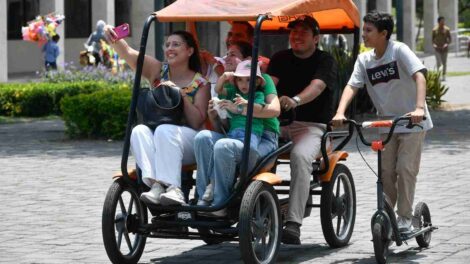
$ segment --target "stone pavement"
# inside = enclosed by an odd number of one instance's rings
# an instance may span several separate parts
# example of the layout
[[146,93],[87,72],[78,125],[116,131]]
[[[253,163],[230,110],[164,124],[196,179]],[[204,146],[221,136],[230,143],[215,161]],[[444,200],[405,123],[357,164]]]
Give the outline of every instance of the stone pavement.
[[[3,170],[0,188],[1,213],[0,230],[0,263],[108,263],[101,236],[101,219],[102,207],[106,192],[111,183],[111,176],[120,166],[121,142],[90,140],[67,140],[63,132],[63,123],[57,119],[24,123],[0,125],[0,166]],[[435,128],[427,136],[415,201],[424,201],[429,204],[434,224],[440,227],[433,235],[430,248],[419,250],[415,241],[400,247],[393,246],[392,263],[467,263],[470,256],[470,208],[468,187],[470,183],[468,157],[470,153],[470,110],[464,110],[432,112]],[[305,219],[302,229],[302,246],[282,246],[278,259],[279,263],[374,263],[373,246],[371,242],[370,219],[376,205],[375,190],[375,176],[366,168],[352,142],[347,148],[351,155],[346,163],[355,178],[357,198],[357,212],[355,229],[349,246],[339,249],[330,249],[325,242],[320,225],[319,212],[314,210],[311,217]],[[238,243],[228,242],[213,246],[205,246],[202,241],[149,239],[140,263],[240,263]],[[361,146],[365,158],[375,167],[377,157],[369,150]],[[287,169],[283,168],[280,173],[287,176]]]
[[[68,140],[64,134],[63,123],[59,120],[44,120],[31,122],[10,124],[0,124],[0,166],[3,170],[0,187],[0,263],[109,263],[103,246],[101,234],[101,212],[106,192],[112,182],[111,175],[119,170],[122,142],[99,140]],[[435,128],[428,133],[417,186],[416,201],[424,201],[429,205],[434,225],[440,226],[434,234],[429,249],[419,249],[414,240],[400,247],[393,246],[389,263],[469,263],[470,255],[470,178],[467,174],[470,170],[468,159],[470,152],[470,102],[469,90],[470,76],[448,77],[447,83],[451,88],[445,98],[451,104],[450,111],[432,111]],[[353,141],[346,147],[351,154],[346,163],[352,172],[355,181],[357,198],[357,212],[355,229],[349,246],[339,249],[330,249],[323,238],[318,211],[312,210],[312,216],[305,219],[302,228],[302,246],[281,246],[278,263],[375,263],[370,230],[370,219],[376,206],[375,177],[362,161]],[[241,263],[238,244],[234,242],[227,242],[219,245],[207,246],[201,241],[149,239],[140,263]],[[449,67],[457,67],[453,71],[469,71],[470,60],[450,56]],[[372,167],[376,168],[376,155],[361,145],[361,150]],[[423,58],[427,66],[433,67],[433,56]],[[289,175],[286,167],[279,170],[283,176]]]

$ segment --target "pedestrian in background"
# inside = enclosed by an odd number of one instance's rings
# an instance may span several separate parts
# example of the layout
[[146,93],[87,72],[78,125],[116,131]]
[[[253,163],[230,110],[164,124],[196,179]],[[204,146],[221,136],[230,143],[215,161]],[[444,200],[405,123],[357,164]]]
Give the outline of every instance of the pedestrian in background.
[[60,50],[58,44],[57,44],[60,39],[60,35],[56,34],[43,46],[42,51],[43,52],[44,52],[45,63],[45,67],[47,71],[51,69],[56,70],[57,70],[57,66],[56,61],[60,53]]
[[445,26],[445,21],[444,17],[440,16],[437,21],[438,21],[438,25],[433,29],[432,34],[432,38],[433,46],[435,50],[436,60],[438,70],[440,70],[441,65],[443,66],[442,73],[442,80],[445,81],[445,79],[447,64],[448,46],[451,42],[451,36],[449,27]]

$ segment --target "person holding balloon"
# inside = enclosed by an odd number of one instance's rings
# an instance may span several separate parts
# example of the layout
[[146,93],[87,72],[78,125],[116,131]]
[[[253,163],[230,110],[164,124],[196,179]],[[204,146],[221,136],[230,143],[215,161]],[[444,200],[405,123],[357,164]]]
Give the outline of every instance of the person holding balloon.
[[57,70],[57,65],[56,60],[60,53],[60,50],[58,44],[57,44],[60,39],[60,35],[56,34],[42,47],[42,50],[44,54],[45,62],[45,66],[47,71],[51,69],[56,70]]

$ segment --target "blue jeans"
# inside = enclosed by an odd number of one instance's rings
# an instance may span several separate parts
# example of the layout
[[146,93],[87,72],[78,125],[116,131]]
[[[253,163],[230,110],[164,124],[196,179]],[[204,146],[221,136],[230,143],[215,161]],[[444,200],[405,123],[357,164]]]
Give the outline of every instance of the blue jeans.
[[[243,144],[245,136],[245,128],[237,128],[232,130],[227,134],[228,138],[240,140]],[[258,146],[260,141],[260,137],[253,133],[251,133],[250,146],[250,148],[254,149],[258,149]]]
[[265,130],[262,135],[258,147],[258,153],[260,158],[264,158],[265,157],[272,152],[276,150],[277,150],[278,146],[279,135],[274,132],[266,130]]
[[[194,146],[197,165],[196,190],[198,197],[202,197],[207,186],[211,182],[213,182],[214,190],[214,196],[213,205],[218,205],[224,202],[230,196],[236,176],[236,170],[241,161],[243,149],[243,142],[237,139],[225,138],[223,134],[207,130],[202,130],[194,137]],[[248,170],[253,169],[257,162],[259,156],[256,149],[250,148],[248,163]]]

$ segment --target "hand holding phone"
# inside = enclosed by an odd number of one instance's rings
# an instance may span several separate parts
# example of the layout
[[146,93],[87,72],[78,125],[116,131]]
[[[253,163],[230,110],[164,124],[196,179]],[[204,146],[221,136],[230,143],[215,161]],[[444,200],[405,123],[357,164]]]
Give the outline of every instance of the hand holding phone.
[[129,36],[130,32],[130,28],[129,24],[125,23],[126,24],[123,24],[114,28],[114,32],[116,33],[116,38],[115,36],[114,41],[116,41],[124,38],[128,36]]

